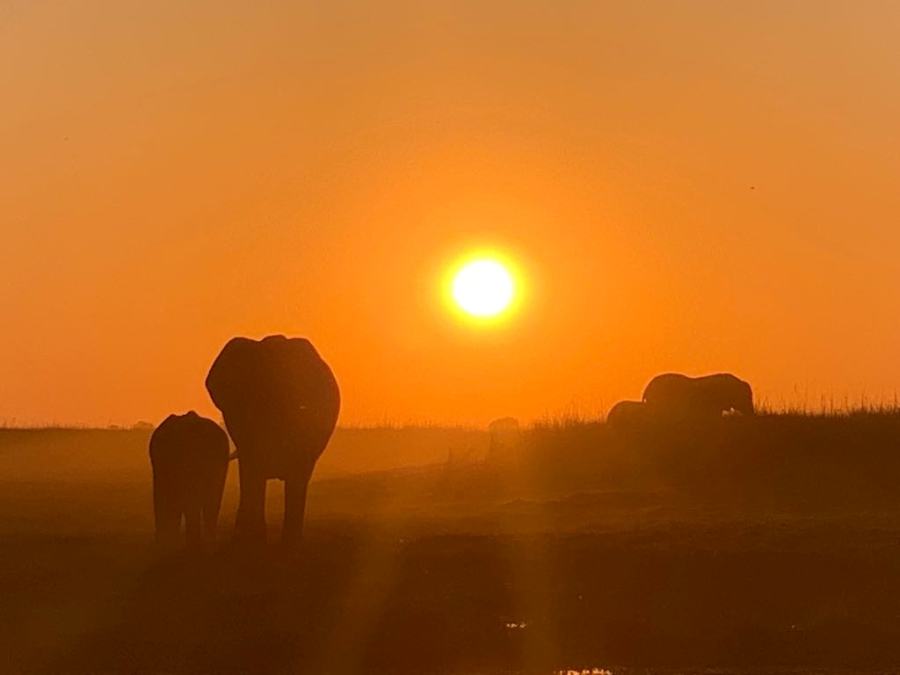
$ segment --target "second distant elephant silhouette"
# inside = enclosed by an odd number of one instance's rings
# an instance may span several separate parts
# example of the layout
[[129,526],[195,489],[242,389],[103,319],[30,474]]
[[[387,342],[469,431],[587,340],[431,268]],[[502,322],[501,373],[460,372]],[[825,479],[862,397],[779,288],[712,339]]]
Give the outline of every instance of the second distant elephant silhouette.
[[643,401],[654,416],[684,419],[718,417],[727,412],[736,412],[746,415],[754,414],[753,396],[751,386],[746,382],[731,374],[722,373],[698,377],[690,377],[680,374],[668,373],[655,376],[647,386],[643,395]]
[[324,450],[335,428],[340,406],[339,389],[332,371],[308,340],[275,335],[258,341],[241,337],[230,340],[213,363],[206,380],[206,387],[215,405],[222,411],[226,427],[236,446],[239,467],[240,499],[235,529],[236,538],[247,541],[264,541],[266,533],[265,514],[265,496],[267,479],[279,479],[285,482],[283,541],[290,546],[298,544],[302,533],[308,483],[316,462]]
[[187,543],[191,548],[214,539],[226,477],[229,458],[229,442],[225,431],[213,421],[191,411],[183,415],[170,415],[152,433],[149,444],[149,451],[153,473],[153,489],[154,511],[157,542],[167,546],[175,546],[180,539],[181,523],[184,519]]
[[632,431],[641,428],[647,420],[647,407],[645,403],[641,401],[622,400],[615,404],[609,411],[607,415],[606,422],[610,429],[617,431]]
[[489,446],[486,460],[491,464],[503,463],[515,459],[519,453],[522,435],[520,424],[515,417],[503,417],[493,421],[488,425],[489,439]]

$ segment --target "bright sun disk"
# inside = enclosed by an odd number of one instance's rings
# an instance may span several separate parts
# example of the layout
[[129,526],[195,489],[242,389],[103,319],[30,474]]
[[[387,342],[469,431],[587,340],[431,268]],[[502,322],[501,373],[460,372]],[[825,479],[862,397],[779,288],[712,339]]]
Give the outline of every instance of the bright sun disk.
[[474,260],[461,267],[454,277],[451,290],[454,301],[464,312],[475,317],[492,317],[498,315],[510,306],[515,294],[515,284],[512,276],[505,266],[497,260],[485,258]]

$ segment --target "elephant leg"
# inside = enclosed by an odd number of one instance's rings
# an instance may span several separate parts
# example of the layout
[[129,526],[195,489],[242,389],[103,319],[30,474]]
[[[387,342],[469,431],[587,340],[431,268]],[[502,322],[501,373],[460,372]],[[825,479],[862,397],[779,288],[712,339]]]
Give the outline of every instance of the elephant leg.
[[158,544],[167,547],[173,547],[178,544],[182,512],[175,486],[171,480],[167,480],[167,476],[161,472],[156,471],[153,477],[153,490],[155,529],[156,540]]
[[217,525],[227,473],[227,463],[220,468],[216,466],[216,472],[211,478],[204,495],[204,502],[202,506],[204,525],[204,534],[207,541],[211,542],[215,541],[217,532]]
[[203,525],[200,500],[196,498],[192,498],[189,503],[185,505],[184,511],[186,535],[186,542],[188,547],[194,549],[199,548],[203,542]]
[[245,463],[239,460],[239,473],[240,497],[235,528],[235,537],[243,541],[264,543],[266,538],[265,507],[266,483],[265,476],[260,472],[247,467]]
[[310,475],[306,474],[285,479],[285,506],[282,539],[283,544],[290,549],[296,549],[299,545],[302,535],[308,486]]

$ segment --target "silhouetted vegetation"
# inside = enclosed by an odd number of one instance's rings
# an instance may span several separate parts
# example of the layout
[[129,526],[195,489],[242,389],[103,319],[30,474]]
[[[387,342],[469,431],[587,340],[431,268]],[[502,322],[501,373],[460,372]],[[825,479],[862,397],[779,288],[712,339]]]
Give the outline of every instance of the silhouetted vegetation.
[[[424,429],[338,430],[330,471],[310,485],[309,531],[298,562],[289,565],[273,551],[247,559],[226,545],[206,557],[159,559],[148,544],[153,530],[146,430],[0,430],[0,557],[4,599],[0,612],[10,669],[52,672],[549,672],[562,667],[707,665],[889,668],[900,661],[900,625],[895,600],[900,594],[900,503],[895,486],[900,476],[900,410],[884,409],[813,415],[779,414],[731,415],[700,427],[647,425],[619,434],[600,421],[561,419],[514,431],[518,446],[491,453],[488,431]],[[361,458],[370,451],[384,461],[393,445],[405,444],[400,465],[373,472]],[[223,508],[226,529],[233,521],[237,499],[236,475],[229,477]],[[270,495],[271,508],[280,509],[278,490]]]
[[[496,485],[503,497],[563,495],[581,491],[607,490],[668,493],[670,499],[680,496],[693,502],[788,508],[900,505],[900,496],[894,487],[900,480],[900,410],[884,409],[808,415],[763,413],[753,416],[731,415],[698,423],[647,420],[644,424],[617,430],[602,422],[564,420],[539,424],[522,432],[519,451],[487,464],[484,470],[501,475]],[[477,481],[478,470],[470,476]]]

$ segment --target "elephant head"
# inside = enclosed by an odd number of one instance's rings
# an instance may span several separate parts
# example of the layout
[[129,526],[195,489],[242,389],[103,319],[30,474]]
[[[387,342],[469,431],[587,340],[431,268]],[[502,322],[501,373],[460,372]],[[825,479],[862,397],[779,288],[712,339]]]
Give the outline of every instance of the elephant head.
[[229,458],[229,442],[226,433],[213,421],[191,411],[183,415],[170,415],[155,429],[150,438],[149,451],[153,473],[153,497],[157,542],[170,547],[179,540],[182,517],[184,521],[188,545],[193,547],[214,540]]
[[721,412],[734,412],[746,415],[753,415],[755,411],[754,407],[752,389],[749,383],[727,373],[721,373],[698,378],[695,380],[702,395],[709,405]]
[[262,540],[266,537],[264,513],[266,480],[274,477],[285,481],[285,509],[283,537],[287,543],[298,543],[301,534],[307,487],[316,461],[326,447],[336,424],[340,405],[339,388],[331,370],[307,339],[270,336],[258,341],[240,337],[228,342],[213,363],[206,380],[206,387],[214,403],[222,412],[226,427],[237,448],[241,492],[235,533],[239,538]]
[[693,378],[679,374],[669,373],[654,377],[644,391],[643,400],[655,414],[662,414],[672,417],[720,416],[727,412],[736,412],[747,415],[754,414],[752,389],[748,383],[728,373],[722,373]]

